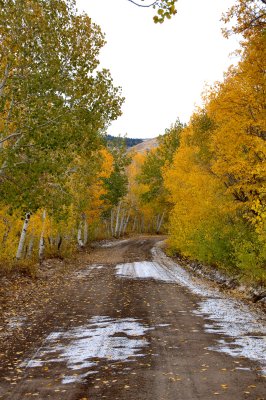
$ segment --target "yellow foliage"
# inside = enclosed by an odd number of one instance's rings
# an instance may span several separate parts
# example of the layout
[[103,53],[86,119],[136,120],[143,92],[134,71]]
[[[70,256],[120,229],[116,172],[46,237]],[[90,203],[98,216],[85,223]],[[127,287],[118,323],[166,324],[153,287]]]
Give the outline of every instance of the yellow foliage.
[[[45,241],[46,255],[51,256],[58,253],[57,245],[61,237],[68,237],[68,244],[64,239],[60,248],[60,254],[71,251],[72,247],[71,241],[75,238],[75,232],[79,221],[82,214],[85,215],[89,226],[97,223],[105,206],[104,201],[100,198],[104,192],[101,178],[108,177],[111,175],[113,158],[105,148],[99,152],[100,162],[96,162],[94,171],[91,172],[88,166],[88,161],[84,160],[80,157],[76,160],[76,164],[80,169],[78,174],[73,174],[69,179],[69,184],[72,192],[73,200],[69,206],[62,207],[62,213],[65,217],[59,218],[46,212],[43,219],[44,210],[40,209],[30,217],[22,258],[27,258],[38,259],[38,251],[40,238],[42,233]],[[16,253],[24,221],[23,216],[19,213],[14,213],[10,216],[8,207],[2,206],[0,209],[0,248],[1,246],[0,260],[1,264],[15,260]],[[90,177],[86,180],[86,175],[80,174],[84,167]]]
[[[201,149],[197,146],[189,143],[193,142],[193,130],[189,127],[184,130],[182,137],[180,147],[175,155],[171,168],[164,168],[164,177],[165,185],[170,194],[169,198],[170,202],[174,205],[172,210],[169,224],[170,238],[170,246],[181,251],[186,256],[198,257],[200,244],[196,243],[195,239],[195,235],[200,232],[201,238],[207,242],[212,240],[212,231],[214,224],[218,219],[223,222],[228,221],[228,216],[229,210],[234,211],[234,206],[229,196],[224,193],[222,182],[196,159]],[[209,245],[209,252],[205,251],[205,260],[214,261],[213,248]],[[223,229],[227,229],[225,222]],[[219,236],[223,237],[221,231]]]
[[18,214],[9,215],[7,207],[0,207],[0,241],[1,245],[0,260],[1,263],[5,262],[8,260],[12,260],[15,256],[20,234],[23,221],[20,219]]
[[242,58],[238,66],[230,68],[223,82],[215,85],[205,98],[205,110],[199,110],[193,115],[187,128],[183,130],[180,145],[170,166],[164,168],[164,183],[170,194],[168,199],[173,205],[169,225],[170,236],[169,243],[172,251],[180,251],[183,255],[211,263],[222,264],[243,270],[250,275],[254,275],[259,279],[265,279],[264,267],[266,260],[266,152],[265,85],[265,35],[253,33],[247,42],[243,43]]
[[[138,182],[137,178],[140,173],[142,165],[144,164],[146,157],[146,153],[137,153],[132,156],[132,161],[128,168],[127,174],[129,182],[129,186],[127,200],[133,210],[133,214],[141,216],[146,227],[150,225],[157,212],[160,212],[160,207],[158,207],[158,203],[155,201],[151,204],[143,203],[141,200],[142,195],[147,192],[149,185]],[[150,151],[154,151],[153,149]]]
[[266,198],[266,141],[265,94],[266,90],[264,69],[265,61],[265,36],[254,36],[245,46],[243,54],[243,59],[236,68],[230,68],[225,80],[210,96],[206,109],[211,118],[215,120],[216,128],[212,140],[212,149],[215,153],[215,160],[211,169],[228,185],[228,192],[232,194],[236,201],[242,202],[241,207],[246,214],[246,218],[253,223],[260,232],[265,228]]

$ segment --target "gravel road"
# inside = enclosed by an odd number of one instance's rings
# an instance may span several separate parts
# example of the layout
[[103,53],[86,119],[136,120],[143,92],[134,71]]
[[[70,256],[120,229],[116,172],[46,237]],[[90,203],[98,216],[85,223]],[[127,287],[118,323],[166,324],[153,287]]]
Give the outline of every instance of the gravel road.
[[10,400],[34,399],[75,400],[209,400],[217,398],[223,400],[265,400],[265,379],[263,375],[265,369],[266,335],[264,318],[239,300],[230,298],[213,285],[193,277],[163,254],[160,237],[140,237],[98,244],[89,252],[84,252],[77,256],[77,267],[61,277],[55,288],[47,286],[47,298],[42,290],[32,289],[32,299],[37,296],[38,300],[27,312],[31,299],[20,309],[20,313],[10,317],[6,324],[7,333],[0,345],[2,360],[0,392],[0,398]]

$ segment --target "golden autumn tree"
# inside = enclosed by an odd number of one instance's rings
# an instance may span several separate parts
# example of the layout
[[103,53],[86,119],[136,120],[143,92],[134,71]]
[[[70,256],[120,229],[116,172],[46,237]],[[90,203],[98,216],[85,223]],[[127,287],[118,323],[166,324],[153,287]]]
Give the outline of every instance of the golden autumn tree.
[[210,95],[207,109],[211,116],[216,121],[217,127],[213,139],[212,148],[216,155],[212,169],[226,185],[226,191],[231,194],[238,209],[238,213],[242,216],[245,234],[236,242],[236,258],[241,265],[254,265],[263,264],[266,257],[266,133],[265,106],[265,94],[266,90],[264,69],[265,63],[265,35],[260,32],[255,32],[243,46],[242,59],[237,67],[229,70],[223,83],[219,84]]
[[265,2],[260,0],[238,0],[223,18],[227,24],[234,19],[235,24],[225,34],[241,33],[244,39],[241,44],[240,60],[237,66],[230,67],[223,81],[214,85],[204,98],[204,108],[193,115],[188,126],[182,133],[180,146],[177,150],[169,169],[164,167],[164,184],[170,193],[169,198],[172,203],[169,225],[170,236],[169,243],[172,250],[192,258],[213,264],[235,268],[239,273],[265,280],[266,246],[266,159],[265,82]]
[[170,218],[170,246],[185,255],[206,262],[234,267],[246,274],[255,276],[260,279],[264,279],[263,267],[266,261],[266,170],[265,79],[264,75],[265,51],[265,36],[259,32],[254,32],[242,46],[242,56],[238,65],[229,69],[223,82],[216,84],[209,92],[205,99],[205,110],[201,110],[194,114],[187,128],[183,131],[180,146],[175,155],[171,167],[164,172],[165,185],[169,192],[173,207]]
[[227,25],[227,28],[223,30],[226,37],[232,34],[241,34],[243,37],[248,38],[253,35],[255,31],[261,31],[265,30],[266,24],[266,0],[237,0],[222,17],[223,22]]
[[265,37],[261,35],[256,35],[244,46],[243,58],[237,67],[229,70],[223,83],[219,84],[210,95],[207,107],[210,116],[215,119],[217,127],[212,144],[212,148],[216,155],[216,159],[213,165],[213,171],[223,179],[230,193],[240,205],[246,217],[255,225],[263,227],[265,223],[265,206],[266,146],[265,95],[265,79],[263,66],[265,61]]
[[232,234],[232,229],[228,229],[229,223],[228,213],[230,205],[230,198],[224,194],[224,186],[220,179],[210,170],[213,157],[210,145],[214,129],[214,124],[203,109],[192,116],[189,126],[182,131],[180,146],[176,152],[171,167],[164,167],[164,184],[169,193],[169,200],[173,206],[170,214],[169,227],[170,235],[169,244],[172,249],[188,257],[195,258],[208,263],[223,262],[228,262],[230,252],[226,238]]
[[168,194],[163,181],[163,173],[162,175],[163,168],[168,166],[172,163],[173,156],[180,143],[180,136],[184,126],[178,118],[175,123],[170,128],[165,130],[165,134],[158,137],[158,146],[147,153],[144,161],[141,166],[137,179],[137,183],[144,185],[145,190],[140,194],[140,200],[144,206],[145,205],[152,210],[156,220],[156,231],[158,234],[163,224],[168,218],[169,209]]
[[132,157],[132,161],[130,165],[127,170],[129,184],[128,188],[127,201],[130,206],[131,212],[131,224],[130,226],[131,232],[136,233],[150,232],[153,233],[156,231],[156,225],[158,225],[158,209],[154,203],[152,208],[150,204],[142,202],[142,197],[149,189],[147,184],[138,182],[138,177],[145,162],[147,154],[143,153],[133,153]]

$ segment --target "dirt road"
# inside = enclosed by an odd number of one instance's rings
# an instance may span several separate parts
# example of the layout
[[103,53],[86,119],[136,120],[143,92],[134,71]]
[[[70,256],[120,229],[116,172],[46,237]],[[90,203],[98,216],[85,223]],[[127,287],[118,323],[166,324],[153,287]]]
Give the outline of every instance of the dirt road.
[[211,399],[232,400],[249,399],[254,400],[265,399],[265,379],[262,375],[266,345],[265,340],[265,325],[260,316],[250,312],[247,306],[227,297],[216,288],[195,279],[165,256],[158,244],[160,238],[151,237],[106,243],[90,252],[81,254],[77,259],[78,269],[73,269],[50,293],[48,301],[40,290],[39,304],[45,303],[45,307],[33,307],[31,313],[21,310],[21,315],[10,319],[10,334],[5,336],[5,345],[0,345],[2,360],[0,398],[10,400],[34,399],[95,400],[105,399],[114,400],[207,400]]

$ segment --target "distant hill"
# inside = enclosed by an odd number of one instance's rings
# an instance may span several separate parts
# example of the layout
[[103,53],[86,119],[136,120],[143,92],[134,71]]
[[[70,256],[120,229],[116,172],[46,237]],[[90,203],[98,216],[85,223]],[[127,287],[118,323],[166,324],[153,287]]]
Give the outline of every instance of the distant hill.
[[153,138],[151,139],[146,139],[134,146],[130,148],[130,151],[138,153],[144,153],[147,151],[149,151],[154,148],[158,147],[158,142],[157,138]]
[[[130,148],[139,144],[143,142],[144,141],[143,139],[133,138],[123,138],[125,139],[127,148]],[[107,135],[106,137],[107,141],[112,141],[116,139],[117,139],[117,138],[111,135]]]

